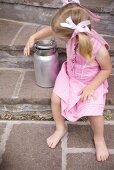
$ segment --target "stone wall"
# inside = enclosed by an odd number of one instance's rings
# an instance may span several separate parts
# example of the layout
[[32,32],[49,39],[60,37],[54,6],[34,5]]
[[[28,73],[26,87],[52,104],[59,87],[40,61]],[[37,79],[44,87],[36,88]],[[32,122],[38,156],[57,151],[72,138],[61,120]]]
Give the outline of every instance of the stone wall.
[[[51,21],[52,17],[57,10],[57,9],[61,7],[62,4],[61,4],[60,0],[0,0],[0,18],[4,18],[8,19],[21,21],[34,23],[46,25],[49,25]],[[101,24],[97,24],[96,22],[95,27],[99,33],[105,34],[114,35],[114,1],[112,0],[96,0],[92,1],[88,0],[81,0],[81,3],[88,6],[88,8],[89,8],[96,13],[102,16]]]
[[[40,6],[53,8],[57,8],[61,7],[62,3],[61,4],[61,0],[0,0],[1,3],[6,3],[19,4],[36,6]],[[103,8],[109,8],[113,9],[114,5],[114,1],[112,0],[99,0],[101,1],[97,0],[92,1],[88,0],[80,0],[81,4],[86,5],[86,6],[94,8],[95,7],[100,8],[98,9],[102,8],[102,10],[104,10]]]

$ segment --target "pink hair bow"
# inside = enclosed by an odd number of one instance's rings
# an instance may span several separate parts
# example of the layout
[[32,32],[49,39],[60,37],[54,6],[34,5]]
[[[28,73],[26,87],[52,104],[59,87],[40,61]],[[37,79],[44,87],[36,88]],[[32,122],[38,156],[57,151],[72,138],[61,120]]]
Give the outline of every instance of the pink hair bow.
[[75,3],[80,4],[80,1],[78,0],[61,0],[61,1],[63,4],[63,6],[70,3]]
[[76,42],[76,35],[81,32],[85,32],[89,34],[91,32],[87,25],[90,25],[90,20],[87,20],[83,21],[76,25],[77,24],[74,24],[71,18],[71,16],[67,18],[66,21],[67,22],[61,23],[60,24],[61,26],[66,28],[73,29],[74,30],[72,35],[68,42],[66,43],[69,44],[69,48],[67,48],[67,55],[69,56],[72,51],[73,54],[75,44]]
[[92,24],[90,22],[90,20],[87,20],[83,21],[76,25],[77,24],[74,24],[71,18],[71,16],[67,18],[66,21],[67,22],[61,23],[59,24],[63,27],[64,27],[68,28],[73,29],[76,34],[80,32],[85,32],[89,33],[90,31],[87,25],[88,25]]

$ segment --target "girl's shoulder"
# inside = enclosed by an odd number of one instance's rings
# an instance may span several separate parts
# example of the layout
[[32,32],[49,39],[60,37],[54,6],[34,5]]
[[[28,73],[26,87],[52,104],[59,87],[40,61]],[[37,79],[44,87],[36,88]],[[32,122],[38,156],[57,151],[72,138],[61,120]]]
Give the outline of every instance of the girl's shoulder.
[[97,54],[97,53],[100,49],[101,47],[105,47],[108,51],[109,49],[110,48],[108,43],[107,43],[103,37],[94,30],[92,28],[91,35],[92,33],[91,40],[93,47],[93,53],[96,54]]

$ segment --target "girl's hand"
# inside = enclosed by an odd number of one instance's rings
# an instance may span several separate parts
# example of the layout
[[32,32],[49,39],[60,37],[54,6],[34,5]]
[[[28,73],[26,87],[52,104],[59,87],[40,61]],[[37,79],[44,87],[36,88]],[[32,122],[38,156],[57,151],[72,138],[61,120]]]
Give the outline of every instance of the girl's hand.
[[30,37],[24,49],[24,54],[25,56],[29,56],[30,54],[30,48],[32,48],[35,42],[34,38]]
[[81,100],[83,102],[84,102],[91,99],[92,98],[94,98],[94,90],[90,87],[92,86],[87,85],[86,87],[82,89],[79,93],[79,95],[81,95],[80,101]]

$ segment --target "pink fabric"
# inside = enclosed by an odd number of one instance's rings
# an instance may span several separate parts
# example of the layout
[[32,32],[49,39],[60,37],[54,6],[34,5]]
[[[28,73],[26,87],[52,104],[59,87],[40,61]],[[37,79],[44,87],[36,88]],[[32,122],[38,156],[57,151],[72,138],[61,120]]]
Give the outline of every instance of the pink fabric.
[[107,45],[108,48],[108,46],[107,42],[97,33],[96,33],[93,29],[91,33],[93,36],[91,39],[93,46],[93,52],[94,58],[92,62],[88,62],[77,52],[75,55],[74,50],[74,45],[75,41],[72,41],[72,45],[70,40],[67,44],[66,46],[67,50],[67,61],[64,62],[55,82],[54,93],[61,98],[61,113],[64,117],[70,121],[75,121],[84,116],[90,116],[102,115],[104,110],[106,94],[108,91],[108,84],[106,79],[95,91],[94,94],[95,98],[93,98],[89,101],[83,102],[83,104],[80,100],[80,96],[78,96],[78,93],[96,76],[100,70],[99,65],[95,59],[95,56],[102,45]]
[[76,25],[72,20],[71,16],[70,15],[67,19],[66,17],[66,21],[62,23],[59,24],[63,27],[69,28],[74,30],[74,33],[73,32],[72,39],[74,34],[74,36],[76,36],[78,33],[83,32],[87,33],[85,32],[89,33],[90,32],[90,28],[89,30],[88,25],[92,24],[91,23],[90,20],[86,20],[82,21]]

